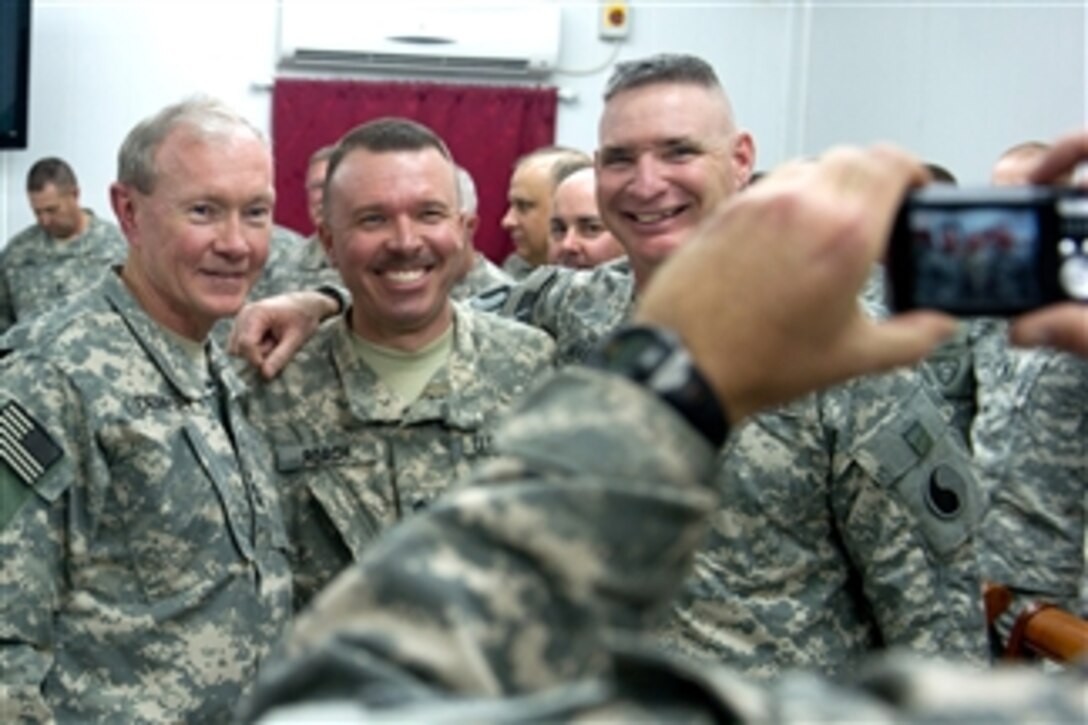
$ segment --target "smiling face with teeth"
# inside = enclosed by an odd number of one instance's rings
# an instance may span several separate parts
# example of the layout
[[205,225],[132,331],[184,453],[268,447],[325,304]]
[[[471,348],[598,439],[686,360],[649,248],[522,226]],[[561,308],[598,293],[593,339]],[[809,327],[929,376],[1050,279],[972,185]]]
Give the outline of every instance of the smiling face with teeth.
[[754,145],[750,135],[735,128],[728,101],[721,89],[680,82],[658,82],[621,91],[606,102],[599,129],[599,147],[596,157],[598,203],[603,220],[627,251],[639,289],[645,285],[658,265],[692,234],[699,222],[722,200],[732,195],[748,181],[754,161]]
[[326,223],[321,226],[321,238],[352,296],[351,321],[353,332],[372,342],[402,350],[416,350],[440,336],[452,322],[450,291],[457,280],[466,231],[464,217],[459,210],[454,164],[435,149],[374,152],[362,147],[346,153],[331,173],[326,198]]

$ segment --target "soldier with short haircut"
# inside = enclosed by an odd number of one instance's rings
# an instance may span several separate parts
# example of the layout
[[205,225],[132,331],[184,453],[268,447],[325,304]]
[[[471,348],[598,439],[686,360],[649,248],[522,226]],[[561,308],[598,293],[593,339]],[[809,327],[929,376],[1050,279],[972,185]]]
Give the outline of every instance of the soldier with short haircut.
[[[968,454],[942,411],[943,403],[920,372],[908,369],[852,381],[755,416],[722,449],[715,485],[721,502],[689,579],[660,635],[676,649],[727,662],[754,676],[770,677],[790,666],[840,673],[876,648],[893,648],[985,660],[988,654],[980,579],[972,539],[982,503]],[[618,64],[606,88],[596,161],[598,202],[602,218],[627,251],[626,259],[586,271],[552,268],[539,269],[510,291],[488,298],[489,308],[546,330],[556,338],[560,363],[582,362],[598,342],[630,318],[636,302],[660,268],[725,200],[734,198],[747,183],[756,154],[752,137],[736,125],[731,104],[711,65],[690,55],[662,55]],[[746,310],[722,308],[714,314],[742,316]],[[322,302],[298,306],[314,313]],[[676,308],[684,310],[684,294],[677,295]],[[266,365],[272,357],[253,354]]]
[[[532,393],[507,419],[496,437],[501,462],[478,469],[472,483],[402,527],[341,577],[292,630],[282,662],[266,670],[244,717],[289,722],[383,719],[428,722],[959,722],[1084,721],[1086,670],[1076,667],[1058,675],[1005,666],[992,670],[894,652],[833,679],[794,669],[769,682],[754,681],[725,662],[713,663],[662,652],[646,634],[649,624],[679,587],[709,518],[717,515],[715,407],[738,432],[751,411],[813,388],[814,375],[873,373],[892,358],[901,363],[920,358],[939,337],[933,312],[878,323],[862,316],[854,298],[883,244],[884,230],[908,183],[921,181],[921,168],[887,147],[872,150],[838,149],[794,176],[768,175],[766,193],[739,198],[656,275],[643,298],[635,329],[621,330],[590,367],[569,366]],[[637,336],[663,341],[662,355],[644,362],[623,353]],[[939,329],[946,335],[956,323],[945,317]],[[741,305],[744,315],[715,314]]]
[[334,575],[360,557],[380,531],[430,504],[471,462],[490,454],[490,429],[499,413],[550,366],[555,344],[539,330],[453,304],[449,293],[461,275],[467,223],[459,197],[454,164],[444,143],[431,130],[405,119],[389,118],[366,123],[345,135],[330,158],[321,237],[351,294],[352,305],[341,315],[327,322],[277,379],[258,385],[250,411],[251,419],[268,434],[284,492],[298,607],[305,605]]
[[192,99],[166,108],[134,127],[122,144],[110,200],[130,249],[125,262],[67,305],[36,319],[27,345],[4,360],[0,389],[0,552],[0,712],[14,722],[225,722],[290,618],[292,601],[286,535],[262,440],[241,414],[244,387],[221,350],[206,339],[215,321],[238,311],[266,259],[274,196],[271,153],[267,140],[244,119],[214,100]]
[[549,263],[572,268],[586,269],[595,267],[623,256],[625,252],[623,248],[603,223],[597,207],[595,170],[591,161],[559,163],[555,169],[550,227],[551,241],[549,249]]
[[30,319],[94,283],[110,266],[124,259],[125,245],[116,225],[97,217],[91,210],[80,207],[80,190],[75,174],[66,162],[58,158],[42,158],[32,166],[27,175],[27,194],[37,221],[13,237],[0,253],[0,333],[18,322]]
[[538,267],[547,263],[549,254],[551,205],[554,182],[553,171],[556,164],[577,159],[589,159],[583,151],[561,146],[548,146],[536,149],[520,157],[515,163],[508,190],[509,206],[501,222],[514,244],[515,249],[504,262],[503,269],[516,280],[522,279]]
[[[986,659],[985,625],[972,537],[981,504],[969,457],[941,411],[942,402],[922,375],[910,369],[859,379],[754,417],[722,451],[716,483],[721,502],[689,579],[661,631],[662,639],[680,651],[729,663],[752,675],[768,678],[791,666],[837,673],[878,647],[900,647],[923,653]],[[731,104],[713,69],[701,59],[683,55],[665,55],[619,64],[607,85],[596,162],[600,215],[627,250],[627,261],[584,272],[550,269],[537,271],[514,289],[500,311],[550,331],[556,338],[561,362],[576,362],[632,314],[637,294],[716,206],[745,186],[754,163],[754,141],[735,122]]]

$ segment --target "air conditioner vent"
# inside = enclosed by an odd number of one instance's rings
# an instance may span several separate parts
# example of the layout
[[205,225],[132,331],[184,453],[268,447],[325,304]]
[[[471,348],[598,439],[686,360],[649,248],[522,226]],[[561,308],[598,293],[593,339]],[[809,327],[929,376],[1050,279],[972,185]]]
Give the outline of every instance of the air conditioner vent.
[[322,0],[280,0],[280,65],[287,67],[413,74],[445,74],[517,77],[540,77],[548,75],[557,64],[561,18],[561,7],[550,0],[524,0],[500,5],[463,4],[450,0],[444,3],[423,5],[404,0],[398,6],[375,12],[372,3]]
[[549,72],[547,68],[537,71],[532,68],[528,59],[504,58],[439,56],[431,55],[380,53],[376,52],[299,49],[289,59],[285,59],[285,65],[303,68],[351,69],[355,68],[379,71],[424,71],[434,73],[455,73],[509,75],[522,76],[537,73],[543,75]]

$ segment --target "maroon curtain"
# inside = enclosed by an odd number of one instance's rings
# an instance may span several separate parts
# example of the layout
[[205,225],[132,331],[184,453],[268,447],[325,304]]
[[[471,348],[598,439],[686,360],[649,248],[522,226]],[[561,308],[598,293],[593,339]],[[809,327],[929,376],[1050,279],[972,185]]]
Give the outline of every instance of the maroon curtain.
[[513,248],[499,224],[505,211],[507,187],[514,160],[527,151],[554,143],[557,101],[556,88],[503,87],[420,83],[277,79],[274,87],[272,131],[275,152],[276,222],[308,235],[312,230],[306,209],[304,180],[308,158],[315,149],[338,140],[345,132],[370,119],[392,115],[410,118],[430,127],[445,140],[458,163],[471,173],[478,187],[480,224],[476,239],[477,248],[499,263]]

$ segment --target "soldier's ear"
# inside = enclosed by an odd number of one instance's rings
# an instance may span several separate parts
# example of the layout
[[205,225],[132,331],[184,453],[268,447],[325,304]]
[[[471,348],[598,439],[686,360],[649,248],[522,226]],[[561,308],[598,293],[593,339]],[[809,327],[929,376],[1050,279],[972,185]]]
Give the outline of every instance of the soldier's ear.
[[322,220],[317,226],[316,232],[328,259],[332,267],[338,268],[334,242],[332,233],[326,221]]
[[471,246],[474,241],[475,234],[479,224],[479,218],[477,214],[461,213],[461,223],[464,234],[464,238],[466,242],[466,246]]
[[110,196],[111,206],[120,228],[131,244],[138,236],[138,227],[136,221],[136,205],[133,197],[135,192],[130,187],[115,181],[110,187]]

